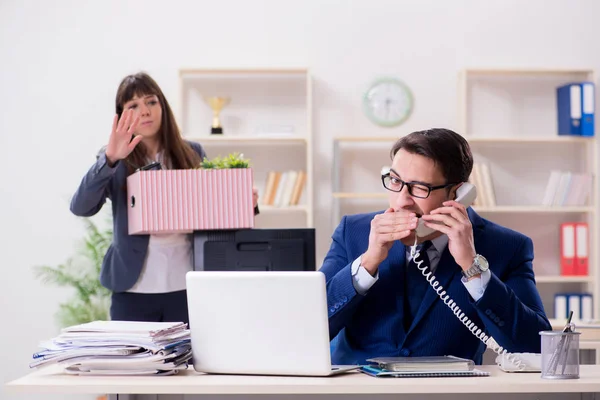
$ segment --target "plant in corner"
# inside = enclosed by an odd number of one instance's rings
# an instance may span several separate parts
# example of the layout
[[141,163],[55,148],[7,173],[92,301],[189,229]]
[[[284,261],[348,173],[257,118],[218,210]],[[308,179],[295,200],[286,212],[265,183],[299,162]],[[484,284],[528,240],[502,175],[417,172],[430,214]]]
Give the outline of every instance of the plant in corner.
[[103,258],[112,240],[112,230],[108,229],[103,230],[89,218],[84,218],[86,226],[83,244],[78,249],[75,255],[71,257],[63,264],[56,266],[35,266],[34,270],[36,277],[47,283],[63,287],[72,287],[76,292],[66,303],[60,304],[56,317],[60,327],[65,327],[98,320],[109,320],[110,296],[111,292],[100,284],[99,275]]

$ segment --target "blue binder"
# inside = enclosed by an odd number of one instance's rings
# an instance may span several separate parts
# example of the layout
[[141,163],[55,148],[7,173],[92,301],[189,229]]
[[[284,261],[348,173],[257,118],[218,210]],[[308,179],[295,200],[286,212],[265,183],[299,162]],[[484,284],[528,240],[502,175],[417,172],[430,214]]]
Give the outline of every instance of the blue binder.
[[590,82],[581,82],[582,90],[582,107],[581,130],[581,135],[590,137],[595,135],[594,128],[595,94],[595,90],[594,83]]
[[580,84],[576,83],[571,83],[557,88],[557,102],[558,124],[558,135],[581,135],[582,101],[582,88]]

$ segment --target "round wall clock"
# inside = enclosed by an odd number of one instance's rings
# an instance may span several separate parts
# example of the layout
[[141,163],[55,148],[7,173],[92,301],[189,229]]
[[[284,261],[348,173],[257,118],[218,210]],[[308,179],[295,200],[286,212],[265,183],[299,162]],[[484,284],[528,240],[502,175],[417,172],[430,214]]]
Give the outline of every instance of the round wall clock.
[[371,121],[380,126],[393,127],[401,124],[409,117],[413,109],[413,96],[409,88],[401,81],[397,79],[388,77],[384,77],[373,82],[363,97],[363,108],[366,115]]

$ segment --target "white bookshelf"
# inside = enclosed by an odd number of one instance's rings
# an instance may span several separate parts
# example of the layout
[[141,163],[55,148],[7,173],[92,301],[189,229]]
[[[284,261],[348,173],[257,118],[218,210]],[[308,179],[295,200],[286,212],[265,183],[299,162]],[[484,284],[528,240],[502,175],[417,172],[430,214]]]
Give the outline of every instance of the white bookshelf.
[[[553,214],[576,213],[594,213],[595,211],[594,207],[588,206],[573,207],[563,206],[559,207],[533,206],[473,206],[472,208],[479,213],[548,213]],[[349,192],[333,192],[332,197],[339,199],[388,199],[388,193],[371,193]]]
[[278,137],[276,136],[254,136],[250,135],[244,136],[225,136],[221,137],[218,135],[214,135],[210,136],[203,136],[188,138],[192,140],[202,141],[206,143],[225,144],[229,144],[252,143],[272,145],[275,144],[288,144],[292,143],[301,144],[306,144],[307,141],[307,137],[285,136]]
[[[594,297],[594,315],[597,320],[600,301],[598,274],[598,257],[595,247],[598,229],[597,197],[598,183],[597,178],[598,162],[596,137],[558,136],[555,87],[574,81],[596,81],[594,69],[519,69],[469,68],[460,72],[458,81],[459,129],[471,145],[475,160],[489,164],[498,207],[478,209],[483,217],[528,235],[534,242],[535,259],[533,263],[537,283],[548,318],[554,318],[553,298],[556,292],[591,292]],[[539,205],[548,181],[550,169],[593,174],[593,187],[586,205],[571,207],[544,207]],[[573,221],[589,223],[589,276],[560,276],[560,223]]]
[[[209,158],[226,155],[235,152],[241,153],[250,161],[254,177],[254,186],[258,189],[260,214],[256,219],[256,228],[294,228],[313,227],[313,143],[312,120],[312,82],[308,69],[180,69],[179,74],[180,94],[177,112],[184,138],[200,143],[206,151]],[[298,205],[278,207],[260,204],[265,192],[267,176],[270,171],[284,172],[289,170],[306,171],[306,181]],[[223,134],[210,134],[212,119],[212,110],[203,100],[203,96],[229,96],[231,100],[220,113],[220,120],[223,127]]]
[[[548,137],[538,136],[522,136],[518,137],[502,136],[491,136],[487,137],[468,137],[470,143],[514,143],[525,144],[529,143],[538,144],[554,144],[574,143],[587,144],[590,142],[588,138],[565,136]],[[335,139],[339,142],[383,142],[388,143],[395,139],[388,137],[339,137]]]
[[[496,199],[496,206],[473,206],[474,210],[485,218],[525,234],[533,240],[535,255],[533,262],[537,285],[549,318],[554,316],[554,293],[585,291],[594,295],[594,314],[597,319],[600,305],[598,274],[598,257],[595,250],[598,226],[597,199],[597,141],[595,137],[558,136],[555,87],[571,81],[589,80],[595,82],[594,71],[585,69],[539,69],[469,69],[459,74],[458,97],[460,127],[456,130],[468,140],[476,162],[484,162],[489,165]],[[389,152],[398,136],[347,136],[334,138],[333,159],[332,225],[335,229],[342,215],[386,209],[388,205],[388,193],[382,186],[379,174],[382,166],[390,164]],[[588,276],[564,277],[560,275],[560,223],[571,221],[587,222],[589,226],[590,267]],[[541,206],[551,169],[593,173],[593,191],[587,204],[580,206]]]
[[[556,276],[551,276],[536,276],[536,282],[539,283],[593,283],[595,277],[591,276],[579,276],[567,277],[558,275]],[[564,321],[563,324],[564,327]]]

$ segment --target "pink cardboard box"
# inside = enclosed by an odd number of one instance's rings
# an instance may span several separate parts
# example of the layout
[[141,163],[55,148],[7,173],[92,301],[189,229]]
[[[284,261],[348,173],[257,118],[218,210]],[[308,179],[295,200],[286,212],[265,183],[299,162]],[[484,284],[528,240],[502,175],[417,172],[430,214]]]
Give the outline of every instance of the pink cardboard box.
[[128,224],[129,234],[144,234],[177,232],[182,233],[200,230],[254,228],[253,187],[252,168],[235,168],[231,169],[153,170],[136,172],[127,178],[127,189],[129,206],[128,213]]

